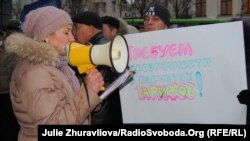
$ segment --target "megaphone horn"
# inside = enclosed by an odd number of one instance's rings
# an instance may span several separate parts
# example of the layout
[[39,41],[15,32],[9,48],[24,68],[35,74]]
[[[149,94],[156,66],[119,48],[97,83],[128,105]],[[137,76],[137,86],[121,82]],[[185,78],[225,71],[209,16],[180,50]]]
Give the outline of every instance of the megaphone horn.
[[68,60],[70,65],[78,67],[79,73],[83,73],[97,65],[104,65],[112,67],[117,73],[123,73],[126,69],[128,65],[129,57],[128,45],[124,37],[120,35],[116,35],[113,40],[109,42],[104,44],[91,46],[92,45],[84,45],[77,43],[71,43],[68,49],[67,50]]
[[102,45],[94,45],[91,49],[91,60],[94,65],[107,65],[113,68],[116,72],[120,73],[124,72],[128,65],[129,54],[128,49],[127,43],[124,37],[120,35],[116,35],[112,41]]

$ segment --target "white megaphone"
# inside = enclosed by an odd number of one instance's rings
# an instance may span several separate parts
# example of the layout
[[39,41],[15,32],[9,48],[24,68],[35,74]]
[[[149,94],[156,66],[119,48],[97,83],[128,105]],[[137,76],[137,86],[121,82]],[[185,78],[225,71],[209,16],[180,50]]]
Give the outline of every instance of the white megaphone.
[[128,65],[129,57],[128,45],[124,37],[120,35],[116,35],[113,40],[107,43],[99,45],[85,45],[77,43],[71,43],[67,48],[67,55],[69,64],[73,66],[77,67],[80,74],[84,73],[88,73],[91,69],[98,65],[104,65],[109,66],[118,73],[123,73],[126,69]]

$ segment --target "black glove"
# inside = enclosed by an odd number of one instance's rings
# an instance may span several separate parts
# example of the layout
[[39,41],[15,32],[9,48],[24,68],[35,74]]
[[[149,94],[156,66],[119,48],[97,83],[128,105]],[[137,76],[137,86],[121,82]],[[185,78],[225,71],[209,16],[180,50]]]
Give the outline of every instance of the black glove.
[[240,103],[243,104],[250,105],[250,90],[246,89],[248,90],[242,90],[237,97]]

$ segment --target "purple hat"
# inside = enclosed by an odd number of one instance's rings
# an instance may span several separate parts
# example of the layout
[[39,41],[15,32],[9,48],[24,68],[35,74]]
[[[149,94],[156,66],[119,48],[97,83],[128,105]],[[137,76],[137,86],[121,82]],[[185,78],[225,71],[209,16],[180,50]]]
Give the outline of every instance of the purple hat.
[[25,16],[25,20],[23,26],[23,32],[28,36],[38,41],[43,41],[49,35],[53,33],[60,28],[66,25],[72,24],[72,22],[71,18],[67,12],[65,11],[52,6],[46,6],[31,11]]

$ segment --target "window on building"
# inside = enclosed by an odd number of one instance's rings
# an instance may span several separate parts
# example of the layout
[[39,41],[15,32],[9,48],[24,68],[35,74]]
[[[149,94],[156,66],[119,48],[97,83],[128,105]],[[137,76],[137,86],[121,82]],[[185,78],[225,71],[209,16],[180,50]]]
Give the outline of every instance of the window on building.
[[122,10],[124,11],[128,11],[128,8],[126,3],[123,3],[122,6]]
[[202,17],[206,16],[206,0],[196,0],[196,16],[198,17]]
[[243,14],[250,14],[250,0],[243,0],[243,6],[242,4],[243,8],[242,6],[243,9],[242,10]]
[[232,15],[232,0],[221,0],[221,15]]

